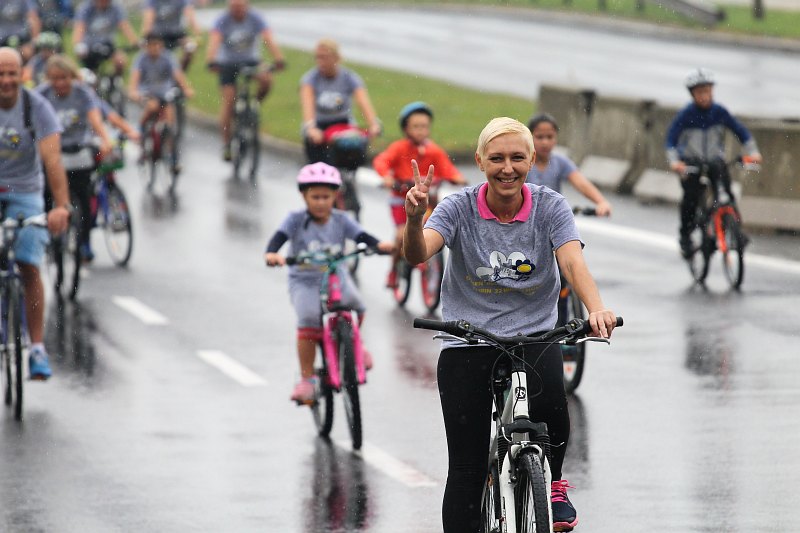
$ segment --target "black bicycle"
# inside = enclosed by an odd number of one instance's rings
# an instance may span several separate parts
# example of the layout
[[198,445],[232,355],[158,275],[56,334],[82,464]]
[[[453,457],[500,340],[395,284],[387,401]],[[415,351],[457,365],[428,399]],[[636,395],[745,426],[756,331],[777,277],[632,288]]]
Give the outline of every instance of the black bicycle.
[[[587,336],[592,332],[588,321],[575,319],[540,336],[524,336],[502,337],[462,320],[447,322],[416,318],[413,327],[443,332],[434,338],[453,339],[472,345],[486,345],[496,347],[499,353],[493,369],[493,378],[490,386],[494,404],[493,418],[495,425],[488,458],[488,472],[482,498],[482,533],[519,532],[552,532],[550,472],[550,441],[546,423],[532,422],[528,404],[527,365],[523,357],[523,347],[532,344],[580,344],[588,341],[611,342],[607,339]],[[622,326],[623,320],[617,316],[617,326]]]
[[0,378],[2,384],[4,403],[8,406],[13,406],[15,419],[21,420],[22,416],[24,379],[24,365],[23,354],[28,337],[24,306],[24,294],[20,273],[16,262],[13,248],[20,230],[27,226],[47,227],[46,213],[27,218],[22,217],[5,219],[1,216],[0,233],[0,300]]
[[[699,175],[701,190],[694,217],[692,231],[689,238],[691,242],[690,251],[685,257],[695,282],[700,285],[704,285],[709,271],[711,257],[716,250],[720,250],[725,275],[731,288],[738,291],[744,279],[744,250],[748,241],[741,227],[741,218],[734,199],[712,164],[704,162],[697,165],[686,167],[686,172]],[[761,167],[747,158],[739,158],[732,163],[741,163],[746,170],[757,170]]]
[[60,298],[65,297],[71,300],[75,299],[79,289],[83,259],[81,252],[81,244],[88,236],[83,236],[82,223],[83,214],[77,202],[73,199],[71,203],[71,212],[67,229],[64,234],[52,238],[50,244],[53,264],[55,268],[55,278],[54,287],[56,295]]

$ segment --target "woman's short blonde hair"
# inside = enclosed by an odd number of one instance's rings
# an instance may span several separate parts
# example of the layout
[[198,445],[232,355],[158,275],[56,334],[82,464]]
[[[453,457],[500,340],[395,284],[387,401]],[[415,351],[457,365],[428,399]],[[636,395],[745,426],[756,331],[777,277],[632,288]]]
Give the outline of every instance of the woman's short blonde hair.
[[487,144],[497,137],[507,134],[518,134],[522,136],[528,145],[531,157],[533,157],[534,149],[533,137],[529,129],[523,124],[517,120],[507,117],[498,117],[491,120],[484,128],[479,135],[476,155],[481,158],[485,157]]
[[317,44],[317,48],[322,48],[332,53],[337,60],[340,59],[339,44],[335,40],[328,38],[324,38],[319,40]]
[[73,80],[79,80],[81,76],[77,64],[70,58],[66,56],[58,54],[56,54],[47,59],[45,66],[45,72],[48,73],[51,69],[55,69],[64,72],[68,73]]

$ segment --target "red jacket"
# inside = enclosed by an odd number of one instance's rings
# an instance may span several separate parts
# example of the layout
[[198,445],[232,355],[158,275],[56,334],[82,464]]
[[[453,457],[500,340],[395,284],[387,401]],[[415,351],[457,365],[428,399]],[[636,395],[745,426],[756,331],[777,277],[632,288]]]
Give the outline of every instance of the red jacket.
[[[412,158],[417,161],[421,175],[425,176],[430,165],[435,165],[435,181],[446,180],[456,182],[462,177],[449,158],[446,152],[432,141],[428,140],[423,146],[417,146],[407,138],[396,141],[389,145],[385,151],[377,155],[373,160],[373,168],[382,176],[387,176],[391,174],[398,181],[413,181],[413,173],[411,164]],[[400,196],[406,196],[402,191],[392,191],[393,195]]]

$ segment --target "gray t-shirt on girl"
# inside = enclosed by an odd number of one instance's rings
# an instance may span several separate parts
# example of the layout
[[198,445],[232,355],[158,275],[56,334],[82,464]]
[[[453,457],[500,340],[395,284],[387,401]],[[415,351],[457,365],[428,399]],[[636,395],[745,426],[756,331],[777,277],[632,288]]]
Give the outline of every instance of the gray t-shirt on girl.
[[61,132],[61,127],[55,112],[50,104],[40,95],[33,91],[29,91],[31,111],[31,124],[36,136],[35,142],[25,126],[22,93],[18,97],[15,106],[8,110],[0,108],[0,188],[6,189],[10,192],[35,193],[43,193],[43,175],[36,143],[53,134]]
[[88,114],[90,110],[99,109],[99,102],[93,90],[78,82],[73,82],[72,89],[68,95],[60,98],[50,84],[39,86],[36,90],[49,101],[56,113],[62,128],[61,147],[84,147],[92,140],[93,131],[88,121]]
[[14,35],[19,36],[30,34],[28,27],[28,13],[37,9],[32,0],[3,0],[0,4],[0,39],[6,39]]
[[[559,272],[553,251],[566,243],[580,239],[572,213],[566,201],[560,194],[541,186],[525,184],[530,195],[530,211],[526,219],[506,224],[494,219],[483,218],[478,207],[479,195],[483,184],[449,195],[436,207],[424,226],[441,234],[450,251],[442,285],[442,316],[445,321],[462,319],[502,336],[539,332],[554,328],[557,318],[557,301],[560,288]],[[460,346],[456,341],[444,341],[444,347]]]
[[113,42],[115,34],[120,23],[127,18],[124,8],[115,0],[105,9],[98,9],[95,5],[93,0],[86,0],[79,8],[74,19],[84,22],[86,30],[84,41],[89,46],[99,43]]
[[534,165],[527,175],[526,182],[536,184],[543,185],[557,192],[561,192],[561,184],[568,179],[569,175],[577,169],[576,165],[568,157],[555,153],[551,153],[549,162],[544,171],[540,170]]
[[[313,252],[327,249],[332,253],[336,253],[344,248],[346,240],[353,240],[364,231],[359,224],[344,212],[334,209],[326,223],[320,224],[312,220],[305,210],[292,212],[285,219],[278,230],[288,235],[290,242],[290,255],[294,256],[306,252]],[[309,265],[292,265],[289,270],[289,278],[302,278],[310,281],[322,279],[322,271],[319,266]],[[339,275],[349,275],[346,267],[338,269]]]
[[216,61],[225,64],[235,64],[256,61],[260,60],[260,34],[268,28],[266,21],[258,14],[251,9],[241,21],[235,19],[228,13],[221,16],[215,23],[213,29],[221,34],[222,41]]
[[320,124],[351,120],[352,114],[352,96],[356,89],[365,85],[359,75],[345,67],[339,67],[336,75],[332,78],[328,78],[322,75],[316,67],[304,74],[299,85],[310,85],[314,91],[316,115],[316,122]]
[[142,52],[135,58],[132,69],[140,71],[139,86],[140,93],[150,96],[165,99],[167,92],[175,86],[175,73],[179,68],[177,62],[172,54],[166,51],[162,51],[160,55],[154,58],[145,52]]

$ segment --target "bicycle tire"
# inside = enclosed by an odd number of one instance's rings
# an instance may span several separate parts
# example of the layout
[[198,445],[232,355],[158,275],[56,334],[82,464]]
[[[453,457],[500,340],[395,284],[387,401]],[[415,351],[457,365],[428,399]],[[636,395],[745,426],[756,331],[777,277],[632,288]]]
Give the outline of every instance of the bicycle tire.
[[355,358],[353,342],[353,333],[349,322],[339,319],[337,326],[337,343],[342,385],[344,407],[352,442],[353,450],[361,449],[363,438],[359,393],[359,386],[355,364]]
[[[7,346],[10,350],[9,355],[13,354],[13,359],[14,369],[12,376],[14,381],[13,386],[13,400],[14,416],[17,421],[22,419],[24,393],[23,358],[22,319],[22,298],[18,287],[14,282],[9,287],[6,294],[8,310],[6,323],[8,335],[5,340]],[[13,348],[8,347],[13,339]]]
[[[330,386],[327,367],[324,354],[322,353],[323,365],[316,370],[317,382],[315,385],[315,400],[311,407],[312,415],[319,436],[326,438],[328,437],[332,428],[334,408],[332,387]],[[322,352],[323,348],[320,344],[319,350]]]
[[243,160],[246,155],[247,146],[241,128],[237,120],[234,130],[234,134],[231,141],[231,161],[233,168],[233,176],[234,180],[239,180]]
[[516,469],[515,501],[516,505],[515,514],[517,521],[517,529],[518,533],[545,532],[551,531],[552,523],[550,512],[549,492],[546,484],[543,467],[539,455],[531,451],[518,456],[516,462]]
[[430,313],[434,313],[439,305],[441,297],[441,288],[444,270],[444,259],[441,251],[432,256],[426,263],[424,267],[421,271],[421,280],[423,300],[426,307]]
[[393,290],[393,293],[398,306],[403,307],[407,301],[410,295],[411,277],[413,269],[405,259],[401,257],[397,259],[394,266],[396,278],[396,285]]
[[495,461],[493,461],[488,473],[484,490],[482,505],[482,528],[481,533],[501,533],[502,503],[499,486],[500,480],[498,467]]
[[[567,394],[572,394],[577,388],[581,382],[585,367],[586,345],[584,342],[573,346],[562,346],[562,351],[564,374],[564,387]],[[570,286],[567,294],[566,313],[567,311],[566,322],[575,318],[585,319],[585,312],[582,304]]]
[[103,216],[102,227],[107,249],[112,260],[117,266],[123,267],[127,265],[132,254],[133,240],[133,234],[130,211],[125,195],[116,183],[110,181],[107,186],[106,208],[101,210]]
[[740,288],[744,277],[744,252],[742,244],[742,235],[739,223],[735,216],[729,213],[725,213],[722,218],[722,225],[723,237],[726,243],[726,248],[722,255],[723,266],[726,277],[732,289],[737,290]]
[[686,258],[695,283],[703,285],[708,274],[710,256],[713,251],[709,242],[709,238],[707,235],[706,225],[704,224],[695,228],[690,235],[691,243],[691,248],[690,255]]
[[259,129],[259,118],[257,113],[253,111],[253,115],[251,118],[252,123],[249,126],[248,130],[250,157],[249,179],[253,186],[257,184],[258,171],[260,160]]
[[60,297],[65,297],[71,300],[76,299],[80,283],[80,273],[82,262],[80,247],[80,228],[82,215],[78,206],[74,205],[66,233],[58,239],[54,245],[56,272],[56,278],[55,289]]
[[[2,308],[2,325],[4,326],[0,332],[2,335],[2,344],[0,347],[0,368],[2,375],[0,378],[3,382],[3,390],[4,402],[6,406],[11,406],[13,399],[13,368],[9,346],[7,339],[7,321],[8,313],[7,311],[8,303],[7,297]],[[3,291],[7,296],[7,288],[3,287]]]

